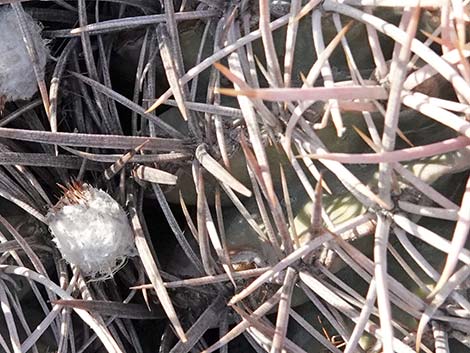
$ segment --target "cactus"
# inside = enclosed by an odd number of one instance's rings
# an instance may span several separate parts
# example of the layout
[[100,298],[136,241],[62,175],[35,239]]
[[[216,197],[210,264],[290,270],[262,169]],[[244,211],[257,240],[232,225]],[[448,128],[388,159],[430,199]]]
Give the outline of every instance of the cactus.
[[[52,57],[47,66],[30,50],[31,72],[15,73],[13,78],[35,83],[25,102],[6,101],[0,123],[0,218],[0,344],[5,351],[34,351],[185,352],[193,351],[348,352],[468,351],[470,330],[468,294],[469,255],[466,243],[470,221],[470,197],[468,171],[470,166],[469,83],[466,2],[336,0],[244,1],[89,1],[8,2],[0,7],[0,19],[8,13],[8,25],[24,24],[16,35],[29,50],[40,29]],[[57,221],[64,207],[79,205],[73,218],[64,223],[76,257],[71,258],[58,234]],[[99,193],[117,212],[98,209],[83,193]],[[122,250],[103,264],[100,257],[115,246]],[[9,68],[0,65],[0,93]],[[71,185],[76,185],[61,195],[60,185]],[[81,217],[90,213],[98,217],[91,222]],[[24,27],[25,18],[41,23]],[[38,86],[42,99],[31,97]],[[115,262],[130,257],[116,270]]]

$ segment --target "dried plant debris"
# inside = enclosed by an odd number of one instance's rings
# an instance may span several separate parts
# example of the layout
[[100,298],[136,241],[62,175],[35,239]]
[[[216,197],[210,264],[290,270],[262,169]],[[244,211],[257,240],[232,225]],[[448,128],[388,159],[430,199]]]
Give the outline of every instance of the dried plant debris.
[[1,352],[215,352],[455,352],[470,352],[469,254],[470,206],[470,79],[467,1],[309,0],[207,0],[11,1],[0,1],[0,340]]

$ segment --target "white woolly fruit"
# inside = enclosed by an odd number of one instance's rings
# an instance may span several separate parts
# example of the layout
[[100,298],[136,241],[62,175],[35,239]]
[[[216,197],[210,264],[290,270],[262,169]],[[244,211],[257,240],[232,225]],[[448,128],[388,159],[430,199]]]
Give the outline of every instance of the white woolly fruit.
[[79,267],[85,276],[108,278],[116,272],[127,257],[136,255],[133,233],[128,222],[127,215],[120,205],[108,194],[104,191],[85,184],[71,183],[64,195],[54,207],[50,209],[47,215],[47,221],[56,243],[63,257],[66,261]]
[[[37,91],[37,79],[33,68],[31,59],[26,47],[15,12],[9,5],[0,6],[0,96],[6,101],[13,101],[23,99],[30,99]],[[40,34],[41,28],[30,15],[25,14],[26,24],[31,34],[32,41],[38,56],[38,66],[40,78],[43,78],[48,54],[47,48]]]

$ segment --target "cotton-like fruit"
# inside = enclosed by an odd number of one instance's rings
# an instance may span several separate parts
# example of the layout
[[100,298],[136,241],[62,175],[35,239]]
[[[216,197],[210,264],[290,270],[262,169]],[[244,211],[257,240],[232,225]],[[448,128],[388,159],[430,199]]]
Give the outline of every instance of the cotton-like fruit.
[[109,277],[115,272],[127,257],[136,255],[133,233],[129,224],[126,213],[116,200],[104,191],[93,187],[87,184],[80,184],[75,182],[64,188],[65,193],[56,205],[47,213],[47,221],[56,244],[65,260],[70,263],[79,267],[83,274],[92,277]]
[[[3,101],[13,101],[23,99],[30,99],[37,91],[37,81],[30,56],[27,50],[18,21],[17,17],[13,9],[9,6],[0,6],[0,95]],[[41,28],[32,17],[26,14],[26,25],[29,30],[38,58],[39,78],[43,78],[48,52],[47,48],[40,34]]]

